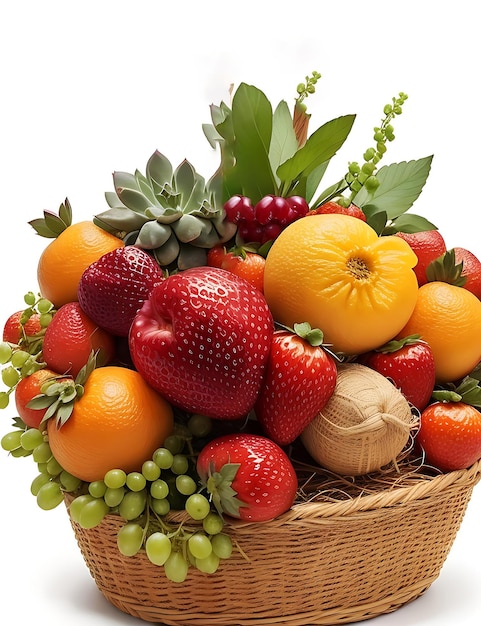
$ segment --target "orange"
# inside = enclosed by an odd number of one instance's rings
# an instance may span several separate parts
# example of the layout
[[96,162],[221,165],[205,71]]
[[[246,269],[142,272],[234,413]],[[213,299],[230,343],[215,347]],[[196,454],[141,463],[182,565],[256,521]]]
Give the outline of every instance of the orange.
[[33,373],[19,381],[15,388],[15,402],[18,414],[26,425],[33,428],[37,428],[44,416],[47,409],[33,409],[26,406],[36,395],[41,394],[41,387],[48,379],[57,378],[59,375],[54,371],[48,368],[44,368]]
[[70,418],[59,428],[54,417],[48,421],[48,436],[53,456],[65,470],[84,481],[90,482],[103,479],[106,472],[112,469],[122,469],[126,472],[140,471],[143,462],[151,458],[153,453],[173,430],[173,410],[170,404],[151,388],[135,370],[116,366],[106,366],[93,370],[85,383],[83,395],[76,401]]
[[76,301],[78,284],[83,273],[86,268],[105,254],[124,245],[122,240],[100,228],[90,221],[82,221],[69,226],[52,241],[44,250],[39,259],[37,270],[37,278],[41,294],[53,303],[57,308],[68,302]]
[[412,269],[417,262],[416,256],[408,244],[399,237],[391,236],[379,237],[368,224],[355,217],[339,214],[325,214],[301,218],[288,226],[274,242],[267,256],[264,273],[264,294],[276,322],[291,327],[296,323],[309,322],[311,327],[323,330],[325,343],[331,344],[334,351],[349,354],[358,354],[378,347],[393,338],[406,323],[414,309],[418,288],[417,279]]
[[420,287],[417,302],[411,317],[398,336],[401,337],[417,333],[430,345],[434,356],[437,383],[453,382],[469,374],[481,359],[481,301],[467,289],[435,280]]

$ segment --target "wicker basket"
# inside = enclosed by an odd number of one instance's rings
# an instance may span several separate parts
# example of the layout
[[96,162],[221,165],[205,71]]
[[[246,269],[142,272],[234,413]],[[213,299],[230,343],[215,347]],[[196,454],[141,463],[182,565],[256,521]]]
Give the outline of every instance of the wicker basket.
[[393,487],[352,499],[334,502],[296,504],[292,509],[275,521],[259,524],[236,522],[229,524],[229,532],[250,560],[237,551],[212,575],[203,574],[191,567],[186,581],[181,584],[171,583],[164,577],[163,568],[150,564],[144,553],[124,558],[117,550],[116,535],[123,522],[117,515],[109,515],[97,528],[86,530],[71,522],[83,556],[100,591],[117,608],[142,620],[170,625],[225,626],[271,626],[276,623],[294,626],[345,624],[364,620],[393,611],[422,594],[438,576],[459,528],[474,487],[481,477],[481,460],[469,469],[417,480],[411,486]]

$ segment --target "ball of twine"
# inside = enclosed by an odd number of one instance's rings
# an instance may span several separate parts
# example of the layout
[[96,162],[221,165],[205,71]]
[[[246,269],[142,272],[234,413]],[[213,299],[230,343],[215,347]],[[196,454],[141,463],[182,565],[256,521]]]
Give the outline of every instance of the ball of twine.
[[416,426],[418,419],[412,412],[410,404],[399,390],[385,377],[369,367],[355,363],[339,365],[335,391],[324,409],[306,428],[301,435],[301,441],[314,460],[324,468],[343,475],[360,475],[377,471],[395,460],[407,444],[412,428]]

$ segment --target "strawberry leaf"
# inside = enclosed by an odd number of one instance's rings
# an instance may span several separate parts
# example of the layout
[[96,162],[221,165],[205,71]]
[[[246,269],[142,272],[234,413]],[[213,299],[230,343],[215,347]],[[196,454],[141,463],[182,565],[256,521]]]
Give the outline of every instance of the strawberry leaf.
[[440,281],[460,287],[462,287],[466,284],[467,278],[462,275],[463,267],[463,262],[456,263],[455,250],[452,249],[447,251],[428,265],[426,269],[426,275],[429,282]]

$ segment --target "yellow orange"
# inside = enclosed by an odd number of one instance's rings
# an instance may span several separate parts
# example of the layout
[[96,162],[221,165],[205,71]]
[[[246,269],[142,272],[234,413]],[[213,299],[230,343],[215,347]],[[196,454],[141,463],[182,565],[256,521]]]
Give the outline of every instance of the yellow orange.
[[405,324],[413,311],[417,296],[418,284],[413,269],[418,259],[408,244],[399,237],[391,236],[379,237],[369,225],[357,218],[338,214],[325,214],[301,218],[288,226],[275,241],[267,256],[264,275],[264,293],[276,321],[290,327],[296,323],[307,322],[323,331],[325,342],[332,345],[335,351],[350,354],[358,354],[373,349],[392,339]]
[[54,418],[50,419],[47,426],[49,441],[54,457],[66,471],[87,482],[103,479],[106,472],[112,469],[122,469],[126,472],[140,471],[142,465],[164,441],[173,430],[173,411],[171,405],[152,389],[136,371],[118,366],[105,366],[94,370],[85,383],[83,395],[75,402],[73,411],[67,422],[58,429]]
[[481,359],[481,301],[467,289],[435,280],[420,287],[417,302],[411,317],[400,333],[399,337],[418,333],[431,346],[435,362],[436,378],[438,383],[455,381],[470,373]]
[[77,301],[77,292],[78,284],[83,273],[86,268],[105,254],[124,245],[123,241],[97,226],[91,221],[82,221],[70,225],[61,233],[45,248],[40,257],[37,269],[37,278],[41,294],[53,303],[57,308],[69,302]]

